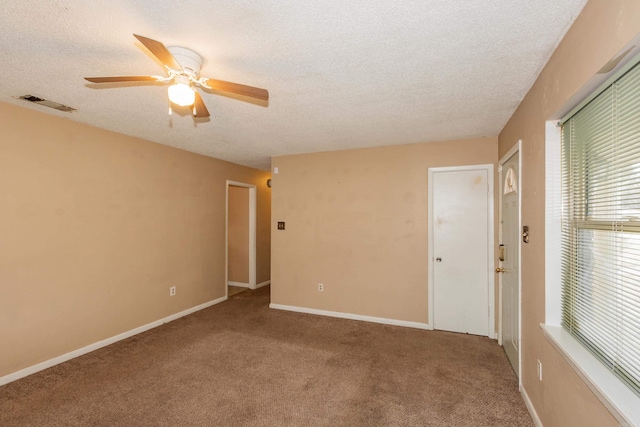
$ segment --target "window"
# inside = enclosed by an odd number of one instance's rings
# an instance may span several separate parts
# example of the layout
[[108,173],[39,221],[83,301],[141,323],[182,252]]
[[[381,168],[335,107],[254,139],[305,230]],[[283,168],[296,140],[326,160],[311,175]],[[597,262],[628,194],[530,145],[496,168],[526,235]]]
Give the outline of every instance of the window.
[[518,181],[517,175],[513,166],[510,166],[506,172],[504,181],[503,186],[503,195],[509,195],[507,194],[517,193],[518,185],[517,179]]
[[632,68],[573,115],[562,125],[562,299],[561,304],[562,326],[640,397],[640,64]]

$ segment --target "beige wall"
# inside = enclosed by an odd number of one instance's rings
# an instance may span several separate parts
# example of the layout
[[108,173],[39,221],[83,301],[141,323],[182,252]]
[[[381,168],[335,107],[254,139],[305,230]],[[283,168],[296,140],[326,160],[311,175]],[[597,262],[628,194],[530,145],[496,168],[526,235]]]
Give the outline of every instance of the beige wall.
[[[494,164],[497,159],[497,137],[470,140],[441,142],[278,157],[272,160],[272,167],[278,167],[279,173],[273,175],[272,222],[286,221],[285,231],[272,230],[272,303],[422,323],[428,323],[427,297],[428,199],[428,168],[472,164]],[[317,292],[318,283],[324,283],[324,293]]]
[[249,284],[249,188],[233,186],[229,186],[228,193],[228,280],[230,281]]
[[[545,121],[551,119],[583,85],[629,41],[640,31],[640,0],[592,0],[587,5],[554,54],[527,96],[499,136],[499,151],[501,156],[509,150],[518,139],[523,140],[522,165],[522,224],[530,226],[530,243],[522,246],[522,281],[523,321],[522,340],[523,362],[523,385],[542,421],[545,426],[603,426],[616,424],[610,413],[606,410],[543,336],[539,324],[545,321],[545,262],[544,258],[545,236]],[[542,383],[536,379],[536,358],[542,361],[544,374]]]
[[[87,126],[0,102],[0,344],[0,377],[225,295],[225,196],[227,179],[256,184],[258,189],[258,282],[269,280],[270,190],[265,186],[268,173]],[[169,286],[177,286],[177,296],[169,297]]]

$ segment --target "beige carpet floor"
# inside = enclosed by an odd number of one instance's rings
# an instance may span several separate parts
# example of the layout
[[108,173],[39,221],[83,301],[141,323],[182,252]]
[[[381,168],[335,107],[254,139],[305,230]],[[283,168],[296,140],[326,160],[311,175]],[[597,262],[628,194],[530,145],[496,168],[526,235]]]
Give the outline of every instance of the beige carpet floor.
[[230,284],[227,288],[228,295],[229,297],[236,294],[244,291],[248,289],[248,288],[237,286],[230,286]]
[[517,380],[501,347],[488,338],[435,331],[427,331],[280,311],[269,309],[269,287],[235,294],[228,301],[4,386],[0,388],[0,426],[438,426],[533,426],[517,387]]

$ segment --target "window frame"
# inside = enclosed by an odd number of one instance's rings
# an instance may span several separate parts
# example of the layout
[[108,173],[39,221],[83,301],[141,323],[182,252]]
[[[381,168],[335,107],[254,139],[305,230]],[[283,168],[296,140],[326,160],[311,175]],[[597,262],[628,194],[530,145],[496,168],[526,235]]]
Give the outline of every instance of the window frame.
[[[540,325],[544,335],[550,343],[583,380],[595,395],[622,425],[640,425],[640,398],[617,377],[581,343],[562,328],[562,274],[561,265],[562,234],[561,230],[562,212],[562,141],[560,124],[557,119],[546,122],[545,141],[545,155],[546,179],[545,204],[545,322]],[[640,61],[639,49],[634,49],[636,56],[629,55],[630,60],[623,62],[608,74],[594,78],[575,96],[568,102],[575,108],[566,108],[562,116],[569,117],[579,110],[623,74]],[[583,225],[601,230],[605,222],[586,218]],[[611,222],[607,221],[607,231],[611,230]],[[583,98],[582,102],[574,100]]]

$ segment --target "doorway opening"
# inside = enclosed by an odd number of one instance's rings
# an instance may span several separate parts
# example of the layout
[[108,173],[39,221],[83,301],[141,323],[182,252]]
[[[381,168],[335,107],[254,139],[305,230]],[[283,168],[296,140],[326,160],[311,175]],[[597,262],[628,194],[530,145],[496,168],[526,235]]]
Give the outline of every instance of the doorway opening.
[[227,297],[246,289],[256,289],[256,241],[257,219],[257,191],[255,185],[227,180],[226,185],[226,217],[225,238],[226,246],[225,251],[226,263],[225,279],[226,289],[225,293]]

